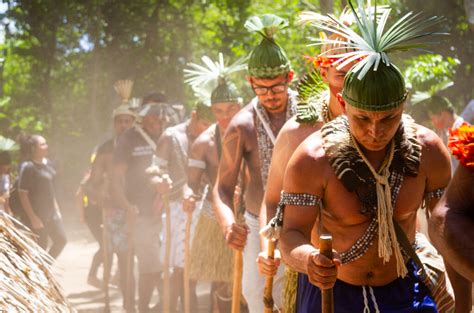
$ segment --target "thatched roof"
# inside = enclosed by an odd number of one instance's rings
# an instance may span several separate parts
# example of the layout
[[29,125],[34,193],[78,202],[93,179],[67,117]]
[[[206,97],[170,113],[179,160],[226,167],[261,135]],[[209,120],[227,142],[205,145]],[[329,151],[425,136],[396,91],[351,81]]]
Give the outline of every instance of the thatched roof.
[[0,211],[0,311],[17,312],[25,312],[29,311],[40,312],[75,312],[62,293],[59,285],[53,277],[51,269],[52,259],[44,250],[40,248],[32,238],[28,229],[6,213]]

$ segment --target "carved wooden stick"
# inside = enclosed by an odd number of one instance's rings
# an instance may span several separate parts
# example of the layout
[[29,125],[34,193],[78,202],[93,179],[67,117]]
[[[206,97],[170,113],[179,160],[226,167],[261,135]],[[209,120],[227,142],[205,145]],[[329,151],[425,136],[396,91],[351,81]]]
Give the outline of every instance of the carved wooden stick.
[[[332,288],[328,289],[321,289],[322,309],[322,313],[334,313],[334,308],[333,289]],[[320,253],[327,257],[327,258],[331,259],[333,258],[332,249],[332,236],[324,234],[320,236],[319,243]]]
[[102,210],[102,230],[103,252],[102,250],[103,258],[103,286],[105,295],[104,300],[104,312],[106,313],[110,312],[110,307],[109,286],[110,277],[109,262],[110,262],[108,253],[109,249],[109,235],[106,222],[107,216],[107,212],[105,206]]
[[190,279],[189,275],[190,261],[190,242],[191,238],[190,238],[192,219],[192,212],[186,212],[187,216],[186,226],[185,233],[185,247],[184,262],[185,262],[183,271],[184,287],[184,313],[190,313]]
[[169,267],[170,263],[171,241],[171,225],[170,208],[168,194],[163,194],[163,202],[166,216],[165,225],[166,236],[165,249],[164,267],[163,269],[164,273],[163,277],[164,281],[163,296],[163,313],[170,313],[170,278]]
[[[264,299],[263,297],[264,305],[264,313],[271,313],[273,312],[274,302],[272,294],[273,288],[273,277],[269,276],[270,277],[266,277],[264,291]],[[275,248],[276,243],[274,239],[269,239],[268,244],[268,251],[267,253],[269,258],[274,258],[274,254]]]

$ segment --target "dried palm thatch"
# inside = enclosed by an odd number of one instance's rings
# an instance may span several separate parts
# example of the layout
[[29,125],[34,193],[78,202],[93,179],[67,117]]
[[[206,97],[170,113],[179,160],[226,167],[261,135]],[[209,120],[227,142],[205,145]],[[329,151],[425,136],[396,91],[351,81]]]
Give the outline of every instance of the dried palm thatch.
[[32,238],[27,228],[19,222],[4,212],[0,212],[0,290],[0,311],[5,312],[75,312],[75,310],[67,301],[63,295],[60,287],[53,277],[51,270],[52,259],[44,250],[40,248]]

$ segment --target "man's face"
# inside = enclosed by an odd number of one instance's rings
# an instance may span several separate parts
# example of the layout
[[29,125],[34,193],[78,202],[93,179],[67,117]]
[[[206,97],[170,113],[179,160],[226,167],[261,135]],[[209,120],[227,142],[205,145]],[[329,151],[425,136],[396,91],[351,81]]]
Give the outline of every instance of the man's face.
[[122,115],[117,115],[114,119],[114,129],[117,136],[121,135],[124,131],[132,127],[134,123],[135,119],[133,116],[124,114],[120,114]]
[[342,92],[344,83],[344,79],[347,73],[350,69],[355,63],[351,63],[347,65],[339,70],[335,66],[323,67],[320,68],[320,72],[324,82],[328,84],[330,92],[332,97],[336,97],[337,94]]
[[224,102],[222,103],[214,103],[211,108],[214,116],[221,130],[225,130],[228,126],[231,120],[236,113],[240,111],[240,106],[238,103],[232,102]]
[[144,116],[142,120],[142,125],[143,127],[151,136],[158,137],[161,135],[162,129],[162,121],[159,115],[154,114],[151,114]]
[[38,136],[35,140],[35,144],[33,148],[33,155],[37,156],[39,158],[43,158],[47,156],[48,152],[48,145],[45,138],[41,136]]
[[249,77],[248,79],[259,100],[261,104],[268,112],[272,113],[276,113],[281,112],[285,110],[288,98],[288,85],[293,77],[293,72],[291,72],[287,75],[283,75],[268,79],[264,79],[252,77]]
[[378,112],[372,112],[359,109],[345,103],[345,113],[347,116],[352,134],[357,141],[359,143],[366,149],[370,151],[379,151],[384,149],[390,142],[394,136],[400,124],[403,111],[403,105],[398,108],[386,111]]

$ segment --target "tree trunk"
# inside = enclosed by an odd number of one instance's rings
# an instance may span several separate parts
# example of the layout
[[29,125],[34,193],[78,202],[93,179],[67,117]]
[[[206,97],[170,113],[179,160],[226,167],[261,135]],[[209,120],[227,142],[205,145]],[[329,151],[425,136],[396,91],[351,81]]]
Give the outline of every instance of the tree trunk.
[[320,9],[322,14],[332,13],[333,12],[334,0],[321,0],[320,3]]

